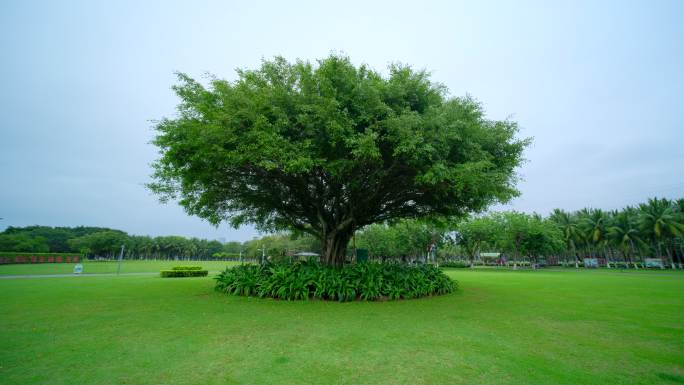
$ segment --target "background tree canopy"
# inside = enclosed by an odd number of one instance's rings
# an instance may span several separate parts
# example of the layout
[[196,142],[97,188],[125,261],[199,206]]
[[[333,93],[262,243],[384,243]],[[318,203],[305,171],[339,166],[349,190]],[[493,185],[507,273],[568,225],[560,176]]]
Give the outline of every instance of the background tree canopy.
[[174,88],[181,101],[176,119],[164,119],[157,125],[158,135],[154,142],[160,149],[161,157],[154,165],[155,170],[150,188],[164,199],[177,198],[188,213],[204,218],[216,225],[225,220],[236,226],[249,222],[266,231],[288,229],[311,234],[322,241],[324,263],[341,266],[348,242],[355,230],[372,223],[433,215],[460,216],[472,211],[481,211],[493,203],[507,201],[517,194],[515,168],[521,163],[523,151],[529,140],[516,139],[517,125],[511,121],[494,121],[486,119],[481,105],[471,98],[447,98],[445,86],[430,81],[428,73],[400,65],[392,65],[386,78],[365,66],[355,67],[348,58],[333,55],[318,62],[316,66],[304,61],[289,63],[282,58],[264,62],[258,70],[240,70],[235,83],[213,78],[207,88],[183,73],[179,75],[180,83]]

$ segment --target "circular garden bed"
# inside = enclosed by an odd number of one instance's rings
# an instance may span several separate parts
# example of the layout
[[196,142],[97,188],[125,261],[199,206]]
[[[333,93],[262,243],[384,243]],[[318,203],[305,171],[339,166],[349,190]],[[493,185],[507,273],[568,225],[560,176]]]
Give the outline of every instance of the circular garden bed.
[[347,265],[341,268],[329,267],[313,261],[289,263],[268,263],[260,265],[246,264],[226,269],[216,277],[216,290],[230,294],[248,296],[267,297],[290,300],[316,299],[341,301],[364,300],[392,300],[406,298],[413,298],[450,293],[456,289],[457,283],[451,279],[438,268],[432,265],[410,265],[395,263],[362,263]]

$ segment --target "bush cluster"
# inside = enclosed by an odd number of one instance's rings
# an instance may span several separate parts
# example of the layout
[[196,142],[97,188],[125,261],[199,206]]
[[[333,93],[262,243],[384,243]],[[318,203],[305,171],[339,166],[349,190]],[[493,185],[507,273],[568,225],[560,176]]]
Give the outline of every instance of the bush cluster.
[[322,265],[314,260],[290,263],[269,263],[261,265],[247,264],[226,269],[217,276],[216,290],[235,295],[254,296],[293,300],[310,298],[341,301],[413,298],[452,292],[456,287],[456,283],[435,266],[429,265],[410,266],[405,264],[371,262],[346,265],[340,269]]
[[162,270],[160,274],[162,278],[181,277],[203,277],[208,275],[208,270],[202,270],[201,266],[176,266],[169,270]]

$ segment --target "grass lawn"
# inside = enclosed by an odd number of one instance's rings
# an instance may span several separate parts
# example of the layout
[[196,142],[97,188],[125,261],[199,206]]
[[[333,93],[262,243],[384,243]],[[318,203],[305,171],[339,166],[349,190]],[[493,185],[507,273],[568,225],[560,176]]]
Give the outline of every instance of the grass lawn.
[[[236,264],[236,262],[214,261],[133,261],[124,260],[121,264],[121,273],[159,272],[160,270],[173,268],[173,266],[186,265],[198,265],[212,272],[217,272],[225,269],[227,266]],[[71,263],[43,263],[41,264],[16,264],[0,265],[0,276],[7,275],[70,274],[73,272],[75,264]],[[82,263],[84,268],[83,274],[106,273],[116,273],[118,262],[92,262],[86,261]]]
[[571,271],[491,271],[449,270],[449,274],[461,283],[458,292],[445,296],[414,300],[376,303],[292,302],[229,296],[214,292],[211,278],[162,279],[154,276],[0,279],[0,384],[183,384],[350,383],[549,384],[684,384],[684,274],[675,271],[668,274]]

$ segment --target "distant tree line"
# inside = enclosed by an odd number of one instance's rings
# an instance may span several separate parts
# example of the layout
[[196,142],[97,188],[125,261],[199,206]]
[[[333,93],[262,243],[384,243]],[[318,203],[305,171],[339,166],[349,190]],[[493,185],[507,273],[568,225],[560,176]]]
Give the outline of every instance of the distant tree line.
[[69,242],[78,238],[85,237],[96,233],[107,232],[120,235],[126,235],[123,232],[107,228],[97,227],[56,227],[40,226],[14,227],[10,226],[0,234],[0,251],[33,252],[50,252],[55,253],[80,252]]
[[443,258],[449,259],[456,255],[464,257],[472,262],[484,252],[499,252],[514,264],[524,261],[539,262],[540,259],[552,256],[556,256],[563,251],[562,235],[560,230],[554,222],[537,214],[529,214],[512,211],[507,212],[498,212],[462,221],[455,226],[456,230],[447,236],[445,244],[440,253]]
[[[673,263],[684,263],[684,199],[672,200],[654,198],[645,203],[618,210],[607,211],[587,208],[572,212],[556,209],[548,217],[512,211],[490,213],[457,220],[400,220],[396,222],[370,225],[357,232],[346,252],[350,257],[356,249],[367,249],[371,258],[381,260],[393,259],[406,261],[425,260],[429,258],[445,260],[458,259],[476,260],[483,252],[498,252],[514,263],[526,261],[534,262],[551,257],[557,260],[578,261],[588,257],[617,261],[633,262],[649,257],[661,257]],[[124,257],[130,259],[209,258],[257,260],[265,256],[271,259],[290,258],[300,252],[321,253],[322,248],[319,239],[307,234],[278,233],[267,235],[244,242],[226,242],[178,236],[161,236],[157,237],[129,235],[119,230],[96,227],[60,227],[30,226],[26,227],[10,227],[0,234],[0,251],[35,252],[78,252],[90,257],[112,258],[118,256],[121,246],[125,246]]]
[[204,259],[208,258],[258,260],[263,255],[274,258],[287,256],[302,251],[320,253],[320,244],[316,239],[309,235],[297,237],[287,234],[272,234],[244,242],[233,241],[222,243],[218,241],[178,236],[160,236],[156,237],[131,235],[119,230],[100,227],[63,227],[30,226],[26,227],[9,227],[0,234],[0,250],[5,252],[64,253],[68,252],[81,253],[89,257],[113,258],[118,257],[123,244],[125,259],[164,259],[185,258]]
[[538,261],[542,258],[552,257],[560,260],[580,261],[584,258],[603,258],[607,260],[628,262],[639,261],[646,257],[661,257],[673,263],[684,263],[684,199],[672,200],[655,198],[636,206],[629,206],[621,210],[607,211],[587,208],[572,212],[555,209],[547,218],[535,213],[529,214],[512,211],[506,212],[495,212],[460,220],[425,223],[411,220],[400,221],[391,225],[377,224],[366,227],[357,236],[357,246],[368,249],[371,257],[382,259],[391,258],[414,259],[418,257],[426,258],[432,252],[442,259],[476,259],[484,252],[498,252],[514,263],[518,261]]
[[217,253],[224,252],[229,244],[224,245],[216,240],[210,240],[177,236],[162,236],[156,237],[129,235],[122,231],[108,228],[96,227],[63,227],[29,226],[27,227],[9,227],[0,234],[0,251],[31,252],[67,252],[82,253],[89,257],[113,258],[118,256],[123,244],[125,258],[168,258],[187,257],[208,258]]
[[684,263],[684,199],[672,200],[654,198],[636,206],[629,206],[619,210],[606,211],[598,209],[584,209],[573,212],[566,212],[557,208],[548,218],[561,230],[563,241],[563,255],[574,258],[597,257],[629,261],[637,260],[643,257],[663,257],[674,263]]
[[523,260],[535,260],[545,256],[556,255],[564,250],[561,231],[555,223],[536,214],[528,214],[516,212],[497,212],[459,220],[430,221],[404,220],[391,224],[375,224],[367,227],[357,235],[357,244],[359,248],[367,249],[371,258],[380,260],[399,259],[404,261],[427,260],[448,260],[457,259],[474,261],[484,252],[497,252],[507,255],[512,261]]

